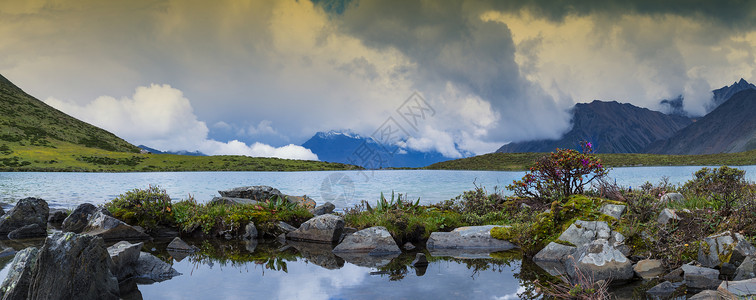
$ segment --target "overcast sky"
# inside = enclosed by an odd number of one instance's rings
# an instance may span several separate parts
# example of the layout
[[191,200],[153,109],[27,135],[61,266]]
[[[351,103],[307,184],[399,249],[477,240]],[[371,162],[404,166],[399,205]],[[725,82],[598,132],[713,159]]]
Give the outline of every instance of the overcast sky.
[[756,10],[754,1],[635,1],[619,0],[573,1],[546,0],[526,1],[390,1],[380,0],[326,1],[198,1],[0,0],[0,73],[32,95],[65,112],[106,129],[134,143],[165,150],[198,150],[210,154],[239,154],[315,159],[310,151],[298,146],[318,131],[348,129],[370,136],[416,90],[436,112],[411,132],[406,145],[419,150],[437,150],[449,157],[460,157],[460,150],[480,154],[494,151],[505,142],[557,137],[570,128],[567,110],[578,101],[615,100],[660,110],[659,100],[684,95],[687,112],[700,115],[713,90],[743,78],[756,82]]

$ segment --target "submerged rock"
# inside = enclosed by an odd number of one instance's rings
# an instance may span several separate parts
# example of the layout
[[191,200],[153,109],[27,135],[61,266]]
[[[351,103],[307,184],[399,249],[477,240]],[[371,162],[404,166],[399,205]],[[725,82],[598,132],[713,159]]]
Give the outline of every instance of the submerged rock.
[[19,251],[13,259],[8,273],[5,279],[0,286],[0,298],[5,299],[26,299],[34,269],[36,265],[38,253],[38,249],[34,247],[30,247]]
[[387,229],[381,226],[377,226],[358,231],[345,237],[343,241],[337,246],[333,250],[334,253],[348,253],[353,252],[362,253],[366,253],[370,255],[382,255],[399,254],[401,251]]
[[55,233],[46,239],[44,245],[40,250],[32,279],[28,296],[29,299],[118,299],[119,292],[117,279],[111,272],[112,261],[104,246],[103,240],[99,237],[69,233]]
[[344,226],[344,219],[338,216],[328,214],[312,218],[301,225],[297,230],[290,232],[286,235],[287,239],[303,241],[307,241],[325,243],[333,243],[338,241],[341,236]]
[[[37,198],[25,198],[18,201],[14,207],[1,217],[0,215],[0,239],[5,239],[9,233],[28,225],[36,224],[40,228],[46,229],[49,212],[48,204],[45,200]],[[27,228],[24,232],[20,233],[24,237],[41,237],[46,235],[46,231],[41,233],[39,230],[33,231]],[[34,235],[25,236],[32,233]]]
[[151,238],[150,236],[119,220],[100,211],[97,211],[91,218],[88,224],[81,233],[84,234],[102,237],[105,241],[126,240],[147,240]]
[[426,244],[428,250],[439,249],[460,249],[483,250],[489,252],[507,251],[516,247],[510,242],[493,238],[490,233],[491,229],[502,226],[488,225],[483,226],[474,226],[457,228],[450,232],[432,232]]

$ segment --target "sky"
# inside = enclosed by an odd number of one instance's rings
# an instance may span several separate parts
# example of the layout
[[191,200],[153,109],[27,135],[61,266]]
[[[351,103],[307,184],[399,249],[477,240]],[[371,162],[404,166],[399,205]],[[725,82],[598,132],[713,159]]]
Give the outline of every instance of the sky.
[[397,110],[416,92],[434,112],[405,132],[402,145],[420,151],[437,151],[451,158],[492,152],[507,142],[559,137],[571,127],[569,109],[576,103],[608,99],[660,110],[659,100],[685,96],[684,108],[691,116],[702,116],[714,90],[741,79],[756,82],[756,1],[628,1],[602,0],[570,1],[553,0],[503,1],[270,0],[186,1],[156,0],[110,1],[86,0],[0,0],[0,73],[33,96],[73,116],[106,129],[134,144],[142,144],[161,150],[198,150],[207,154],[233,154],[317,160],[317,155],[299,145],[319,131],[349,130],[369,137],[390,118],[398,119]]

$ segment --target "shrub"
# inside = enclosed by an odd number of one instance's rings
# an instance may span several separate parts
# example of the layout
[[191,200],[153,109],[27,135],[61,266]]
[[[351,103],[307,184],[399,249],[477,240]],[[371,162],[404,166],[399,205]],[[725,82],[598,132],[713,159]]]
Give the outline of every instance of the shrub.
[[172,226],[174,221],[173,217],[171,200],[165,189],[155,186],[150,185],[147,189],[135,189],[120,195],[104,205],[115,217],[133,225],[138,225],[148,229],[152,229],[159,226]]
[[745,178],[745,171],[727,166],[722,166],[719,168],[710,169],[705,167],[694,173],[694,178],[686,183],[683,188],[689,192],[693,196],[705,197],[718,209],[725,215],[729,215],[736,201],[745,197],[750,189],[750,185]]
[[570,149],[559,149],[540,158],[523,178],[519,181],[515,180],[507,189],[513,191],[516,196],[536,198],[545,201],[551,199],[558,200],[565,199],[571,195],[582,193],[585,186],[597,178],[604,176],[608,171],[597,157],[592,154],[592,145],[588,142],[581,142],[582,151]]

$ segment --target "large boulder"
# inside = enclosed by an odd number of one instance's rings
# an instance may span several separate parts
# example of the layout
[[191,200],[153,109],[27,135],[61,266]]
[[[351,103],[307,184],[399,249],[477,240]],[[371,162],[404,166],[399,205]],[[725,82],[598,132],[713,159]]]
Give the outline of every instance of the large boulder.
[[661,260],[649,259],[645,259],[637,262],[633,269],[636,274],[640,277],[644,279],[652,279],[657,277],[661,275],[665,272],[665,268],[664,268]]
[[284,198],[284,196],[279,190],[269,186],[264,186],[251,186],[239,187],[228,190],[222,191],[218,191],[222,197],[252,199],[250,200],[264,201],[276,197]]
[[589,221],[577,220],[567,228],[557,239],[571,243],[579,247],[598,239],[606,239],[611,243],[613,247],[618,247],[624,243],[624,237],[621,233],[611,230],[607,223],[603,221]]
[[107,248],[108,253],[113,261],[113,266],[112,271],[119,281],[126,279],[134,275],[133,272],[133,268],[139,258],[143,243],[139,243],[133,244],[126,241],[121,241]]
[[577,278],[580,274],[589,275],[596,281],[604,280],[623,281],[631,279],[634,275],[631,261],[617,249],[611,245],[607,239],[598,239],[578,247],[574,255],[565,262],[567,274],[572,278]]
[[36,265],[38,253],[38,249],[34,247],[30,247],[19,251],[13,259],[10,268],[6,277],[0,286],[0,298],[5,299],[26,299],[34,269]]
[[[28,225],[36,224],[41,228],[46,228],[49,211],[48,203],[45,200],[37,198],[25,198],[18,201],[14,207],[5,214],[0,217],[0,239],[5,239],[10,232]],[[47,232],[40,234],[40,231],[35,231],[36,236],[45,236]],[[32,236],[24,236],[28,238]]]
[[514,248],[516,246],[507,241],[497,239],[491,236],[491,229],[501,226],[489,225],[483,226],[474,226],[457,228],[450,232],[432,232],[426,244],[428,250],[439,249],[460,249],[483,250],[489,252],[506,251]]
[[698,253],[698,260],[703,266],[711,268],[720,267],[725,263],[729,263],[737,267],[741,264],[746,257],[756,254],[756,248],[749,243],[741,233],[733,233],[727,231],[722,233],[706,237],[700,245]]
[[101,237],[107,241],[126,240],[130,241],[147,240],[151,238],[150,236],[119,220],[100,211],[97,211],[91,218],[88,224],[81,233],[84,234]]
[[727,281],[723,282],[717,287],[717,291],[719,292],[723,299],[752,299],[756,298],[756,278],[751,279],[738,281]]
[[182,274],[173,269],[171,265],[161,260],[155,256],[146,252],[140,252],[137,262],[135,263],[133,272],[135,277],[138,278],[140,283],[149,283],[158,282],[170,279]]
[[533,257],[533,261],[538,262],[557,262],[561,263],[567,260],[568,257],[574,253],[577,249],[576,247],[559,244],[554,242],[550,242],[549,244],[540,251]]
[[39,252],[37,261],[34,270],[27,299],[118,299],[119,292],[117,278],[110,272],[113,263],[105,247],[102,239],[98,237],[71,233],[61,233],[57,232],[48,237]]
[[93,215],[98,211],[97,207],[89,203],[83,203],[76,207],[76,209],[69,215],[65,218],[62,224],[62,231],[67,232],[81,233],[83,229],[87,226],[92,215]]
[[344,219],[338,216],[328,214],[312,218],[304,223],[296,230],[286,234],[287,239],[294,240],[315,242],[324,243],[333,243],[338,241],[344,228]]
[[395,254],[401,253],[400,249],[388,230],[384,227],[380,226],[376,226],[358,231],[345,237],[343,241],[337,246],[333,250],[334,253],[351,253],[355,252],[360,253],[366,253],[375,256]]
[[58,225],[62,224],[62,223],[68,215],[68,214],[67,210],[63,209],[54,209],[49,211],[48,222],[48,223]]
[[719,271],[711,268],[701,267],[686,264],[681,267],[684,272],[684,281],[685,285],[689,288],[702,290],[707,289],[716,289],[721,282],[722,281],[718,279],[719,275]]
[[47,226],[43,227],[38,224],[34,223],[35,224],[29,224],[11,231],[7,236],[8,238],[13,240],[18,239],[30,238],[46,236],[47,232],[46,227]]

